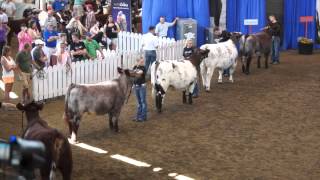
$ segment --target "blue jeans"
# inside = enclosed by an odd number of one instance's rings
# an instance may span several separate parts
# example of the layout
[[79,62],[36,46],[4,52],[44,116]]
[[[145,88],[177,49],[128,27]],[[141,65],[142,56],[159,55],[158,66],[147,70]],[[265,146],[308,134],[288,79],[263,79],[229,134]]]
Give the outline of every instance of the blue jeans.
[[194,88],[192,96],[193,95],[194,96],[198,96],[199,94],[199,87],[198,83],[196,83]]
[[272,58],[272,62],[279,62],[280,45],[280,37],[276,36],[272,36],[272,52],[271,56]]
[[147,119],[147,110],[146,93],[146,86],[144,85],[140,86],[138,85],[134,85],[135,92],[137,100],[138,108],[137,112],[136,119],[137,120],[143,121]]
[[151,64],[156,61],[156,51],[147,51],[146,49],[145,54],[145,70],[147,74],[148,70],[148,69]]

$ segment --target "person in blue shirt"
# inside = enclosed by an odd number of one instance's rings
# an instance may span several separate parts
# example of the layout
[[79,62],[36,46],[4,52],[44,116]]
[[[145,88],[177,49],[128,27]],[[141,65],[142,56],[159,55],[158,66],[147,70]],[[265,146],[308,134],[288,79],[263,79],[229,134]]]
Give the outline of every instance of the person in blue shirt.
[[43,37],[45,42],[45,52],[47,56],[47,57],[50,61],[52,55],[55,53],[56,49],[57,39],[59,39],[58,33],[54,28],[52,24],[49,24],[47,28],[43,33]]
[[68,4],[64,1],[66,0],[55,0],[52,5],[52,8],[55,9],[53,10],[57,12],[65,10],[65,9],[67,5]]

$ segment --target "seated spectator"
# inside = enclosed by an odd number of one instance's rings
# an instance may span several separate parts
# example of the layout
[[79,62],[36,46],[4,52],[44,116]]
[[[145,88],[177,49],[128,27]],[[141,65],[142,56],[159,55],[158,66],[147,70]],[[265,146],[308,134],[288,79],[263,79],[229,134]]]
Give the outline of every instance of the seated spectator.
[[60,33],[59,36],[59,40],[58,38],[56,47],[57,51],[61,48],[60,47],[61,43],[65,43],[68,47],[67,36],[65,33]]
[[54,11],[52,10],[48,10],[48,16],[45,21],[44,26],[45,29],[47,29],[49,25],[52,25],[54,30],[57,30],[57,21],[55,17],[53,15]]
[[68,4],[64,1],[66,0],[54,0],[53,4],[52,5],[53,10],[57,12],[59,12],[65,10],[65,9],[67,5]]
[[74,62],[81,61],[86,59],[87,53],[85,45],[82,41],[81,42],[77,33],[73,33],[75,34],[72,34],[72,43],[70,45],[70,49],[72,58],[72,62]]
[[114,23],[112,15],[110,15],[109,14],[108,19],[107,23],[104,26],[104,30],[108,38],[110,38],[112,42],[112,46],[111,48],[112,50],[116,50],[117,44],[118,32],[119,34],[120,30],[119,26],[115,21]]
[[43,68],[47,65],[48,59],[43,50],[44,44],[45,44],[42,40],[38,39],[35,42],[36,47],[35,45],[34,51],[33,49],[32,51],[32,55],[33,59],[37,65],[41,68]]
[[92,39],[96,40],[97,42],[102,44],[106,49],[108,49],[108,45],[109,45],[106,37],[104,37],[104,35],[103,31],[101,31],[99,27],[100,23],[98,22],[90,29],[90,33],[92,34]]
[[77,17],[72,18],[69,22],[66,27],[72,35],[74,32],[78,32],[79,34],[79,36],[83,36],[85,32],[89,31],[82,25],[82,24],[80,20],[80,16],[75,16]]
[[60,46],[59,48],[61,49],[57,49],[57,54],[56,52],[57,59],[57,63],[58,65],[67,66],[65,67],[70,68],[71,64],[71,60],[70,53],[66,50],[67,48],[67,44],[65,42],[61,42]]
[[86,40],[84,40],[84,43],[88,54],[90,59],[93,60],[97,58],[97,52],[95,51],[99,50],[101,54],[102,59],[104,59],[104,57],[103,52],[101,48],[97,42],[90,37],[93,36],[89,33],[87,33]]
[[90,30],[92,26],[93,27],[96,23],[96,21],[95,14],[92,8],[93,8],[91,4],[87,4],[89,5],[86,5],[87,13],[86,12],[85,26],[87,30]]
[[28,31],[28,29],[26,25],[24,24],[21,25],[21,30],[18,34],[19,50],[20,51],[22,51],[24,49],[24,45],[26,44],[30,44],[31,45],[33,40],[31,36],[29,35],[27,31]]
[[59,39],[59,37],[57,31],[55,31],[53,25],[50,24],[44,32],[43,34],[43,38],[45,42],[46,47],[45,49],[45,53],[47,56],[48,60],[50,60],[52,54],[53,55],[55,53],[56,49],[57,39]]

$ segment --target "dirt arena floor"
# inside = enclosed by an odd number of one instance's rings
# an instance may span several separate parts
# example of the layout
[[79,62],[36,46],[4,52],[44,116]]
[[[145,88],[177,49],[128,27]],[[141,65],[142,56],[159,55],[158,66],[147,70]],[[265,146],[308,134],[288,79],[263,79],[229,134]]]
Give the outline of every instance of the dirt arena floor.
[[[129,103],[125,106],[121,116],[120,125],[120,132],[117,134],[110,132],[106,118],[89,115],[85,116],[81,124],[78,137],[80,141],[108,151],[108,154],[99,154],[72,146],[74,164],[73,179],[78,180],[164,180],[173,178],[168,176],[169,173],[177,173],[194,179],[205,180],[314,180],[320,179],[320,52],[310,56],[298,55],[295,50],[281,53],[281,65],[273,65],[267,70],[257,68],[253,66],[251,75],[247,76],[242,74],[239,65],[235,77],[235,84],[226,81],[222,84],[217,84],[217,72],[214,76],[211,93],[201,92],[200,97],[194,100],[194,105],[183,105],[180,92],[170,90],[166,98],[163,114],[156,113],[153,101],[148,90],[149,116],[148,121],[144,123],[138,123],[131,120],[134,116],[136,108],[135,103],[135,95],[131,96]],[[52,126],[66,133],[66,127],[62,119],[64,105],[63,98],[47,102],[41,115]],[[21,113],[15,112],[0,112],[0,138],[6,138],[12,134],[19,134],[21,127]],[[119,154],[153,165],[150,167],[137,167],[109,157],[114,154]],[[152,172],[154,167],[162,167],[160,172]],[[19,85],[15,85],[15,92],[19,93]]]

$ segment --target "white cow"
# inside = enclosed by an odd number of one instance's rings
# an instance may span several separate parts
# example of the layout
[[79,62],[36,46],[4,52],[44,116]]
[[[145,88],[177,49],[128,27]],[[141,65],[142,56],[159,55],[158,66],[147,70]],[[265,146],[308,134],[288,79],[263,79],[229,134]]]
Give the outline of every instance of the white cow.
[[176,89],[183,91],[183,103],[186,103],[186,93],[188,96],[188,103],[192,105],[192,93],[194,89],[195,84],[197,80],[197,68],[200,64],[202,60],[208,56],[209,51],[207,50],[201,51],[203,50],[197,50],[190,58],[190,60],[173,60],[157,61],[152,64],[151,69],[151,74],[152,94],[156,101],[156,105],[158,112],[162,112],[162,107],[163,99],[170,85]]
[[230,39],[227,41],[222,43],[214,44],[204,44],[199,48],[203,50],[207,49],[211,51],[210,52],[208,56],[208,58],[204,59],[200,66],[201,68],[201,74],[203,82],[204,88],[205,86],[206,91],[210,91],[210,87],[211,79],[215,69],[218,68],[219,70],[219,75],[218,82],[222,84],[222,79],[223,71],[226,69],[230,68],[229,73],[230,71],[230,76],[229,78],[230,82],[233,82],[233,74],[236,68],[237,63],[238,51],[235,44],[235,40]]

